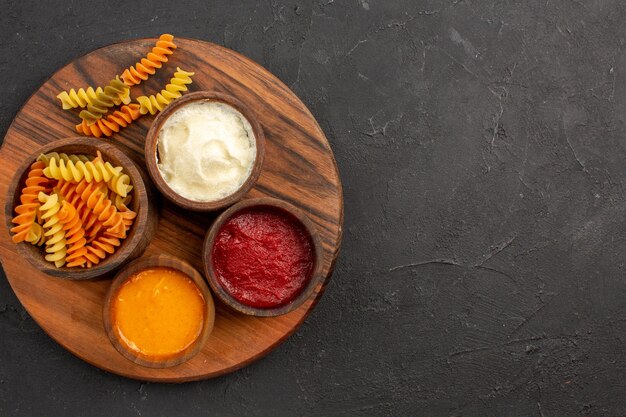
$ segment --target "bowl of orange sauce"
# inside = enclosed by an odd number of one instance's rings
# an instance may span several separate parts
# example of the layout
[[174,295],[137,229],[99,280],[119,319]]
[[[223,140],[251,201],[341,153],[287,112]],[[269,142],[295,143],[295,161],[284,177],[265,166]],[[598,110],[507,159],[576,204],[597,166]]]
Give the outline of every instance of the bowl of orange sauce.
[[105,300],[103,311],[103,319],[106,332],[113,346],[125,357],[133,362],[146,367],[163,368],[178,365],[190,359],[202,349],[214,326],[215,310],[213,299],[203,276],[193,267],[181,259],[167,255],[158,255],[137,260],[129,264],[117,274],[110,287]]

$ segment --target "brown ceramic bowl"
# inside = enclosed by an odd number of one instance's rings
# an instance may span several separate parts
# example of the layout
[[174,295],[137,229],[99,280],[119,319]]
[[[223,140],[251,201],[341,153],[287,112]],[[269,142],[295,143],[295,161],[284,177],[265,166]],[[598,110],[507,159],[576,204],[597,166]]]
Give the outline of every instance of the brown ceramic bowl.
[[26,242],[22,242],[17,245],[18,253],[41,271],[53,276],[70,280],[81,280],[92,279],[117,269],[125,262],[141,255],[151,240],[156,229],[157,220],[157,213],[154,208],[149,187],[146,187],[140,171],[130,158],[126,156],[122,150],[112,144],[91,138],[76,137],[57,140],[42,147],[27,157],[17,171],[10,184],[5,207],[6,222],[9,229],[14,226],[11,222],[14,215],[14,208],[19,205],[21,192],[31,164],[36,161],[40,154],[54,152],[72,154],[83,154],[95,156],[99,150],[105,160],[116,166],[122,166],[126,174],[130,177],[133,187],[130,208],[138,214],[127,235],[115,252],[107,257],[98,264],[90,268],[66,267],[57,268],[54,264],[44,259],[45,251],[43,247],[34,246]]
[[[322,281],[323,252],[319,236],[314,224],[302,211],[291,204],[275,198],[256,198],[241,201],[223,212],[212,225],[206,235],[203,247],[203,259],[205,274],[214,293],[224,303],[233,309],[245,314],[262,317],[272,317],[282,315],[293,311],[305,302],[311,295],[315,289]],[[290,302],[273,308],[257,308],[241,303],[230,295],[222,286],[217,279],[213,263],[213,256],[212,252],[215,239],[223,224],[235,214],[248,207],[270,207],[278,209],[291,215],[303,225],[311,238],[314,254],[314,263],[309,280],[296,298]]]
[[[202,275],[193,267],[179,258],[163,254],[138,259],[130,263],[117,274],[107,293],[103,308],[103,319],[105,331],[114,347],[125,357],[135,363],[146,367],[157,368],[164,368],[174,366],[185,362],[197,354],[205,344],[213,329],[215,318],[215,309],[213,299]],[[151,267],[166,267],[178,270],[190,277],[199,289],[205,301],[204,324],[201,332],[197,339],[186,349],[176,354],[161,358],[146,356],[130,350],[120,341],[112,325],[111,310],[112,299],[116,296],[118,288],[134,274]]]
[[[195,211],[212,211],[227,207],[240,200],[255,184],[260,174],[263,162],[265,149],[265,137],[260,124],[254,112],[247,106],[234,97],[226,94],[212,91],[200,91],[189,93],[167,105],[156,117],[147,133],[145,147],[145,158],[149,174],[160,192],[171,201],[182,208]],[[163,125],[172,114],[186,105],[198,102],[211,102],[209,101],[225,103],[238,111],[249,121],[255,137],[256,145],[256,157],[250,175],[238,190],[228,196],[218,200],[204,202],[192,200],[182,196],[173,190],[167,183],[162,176],[157,165],[158,157],[158,143],[160,131]]]

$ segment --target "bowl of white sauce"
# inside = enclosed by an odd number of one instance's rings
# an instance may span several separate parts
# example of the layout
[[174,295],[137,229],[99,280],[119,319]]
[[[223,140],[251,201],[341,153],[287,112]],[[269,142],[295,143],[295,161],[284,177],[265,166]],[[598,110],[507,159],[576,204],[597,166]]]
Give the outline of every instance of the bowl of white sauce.
[[264,155],[265,141],[262,129],[255,115],[249,108],[234,97],[219,92],[201,91],[188,94],[168,105],[155,119],[148,132],[145,145],[145,158],[149,173],[154,183],[164,196],[183,208],[196,211],[213,211],[232,205],[243,197],[254,185],[260,174]]

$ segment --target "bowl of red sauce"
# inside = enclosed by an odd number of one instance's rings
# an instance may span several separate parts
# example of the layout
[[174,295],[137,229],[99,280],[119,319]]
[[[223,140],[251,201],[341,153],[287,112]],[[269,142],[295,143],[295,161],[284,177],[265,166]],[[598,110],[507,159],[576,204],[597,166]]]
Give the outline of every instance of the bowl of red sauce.
[[285,314],[297,308],[309,298],[322,278],[323,254],[320,241],[314,224],[303,212],[291,204],[274,198],[244,199],[223,212],[216,220],[207,233],[204,243],[203,253],[205,274],[214,293],[220,300],[235,310],[245,314],[263,317],[270,317]]

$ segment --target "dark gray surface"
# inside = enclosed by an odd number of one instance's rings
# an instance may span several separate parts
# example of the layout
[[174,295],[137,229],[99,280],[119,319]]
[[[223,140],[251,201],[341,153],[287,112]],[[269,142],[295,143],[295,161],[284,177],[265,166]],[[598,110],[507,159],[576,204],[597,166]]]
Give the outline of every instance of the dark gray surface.
[[344,242],[334,277],[319,305],[299,331],[265,359],[227,377],[179,386],[142,383],[107,374],[77,359],[49,339],[25,313],[3,276],[0,280],[0,416],[36,416],[347,415],[514,416],[626,416],[625,139],[626,99],[625,4],[622,0],[460,1],[325,0],[312,3],[279,1],[199,2],[109,3],[4,1],[0,18],[0,132],[3,136],[20,106],[49,75],[73,59],[99,47],[128,38],[154,36],[164,32],[217,42],[253,58],[290,85],[316,115],[334,150],[344,184],[346,217]]

